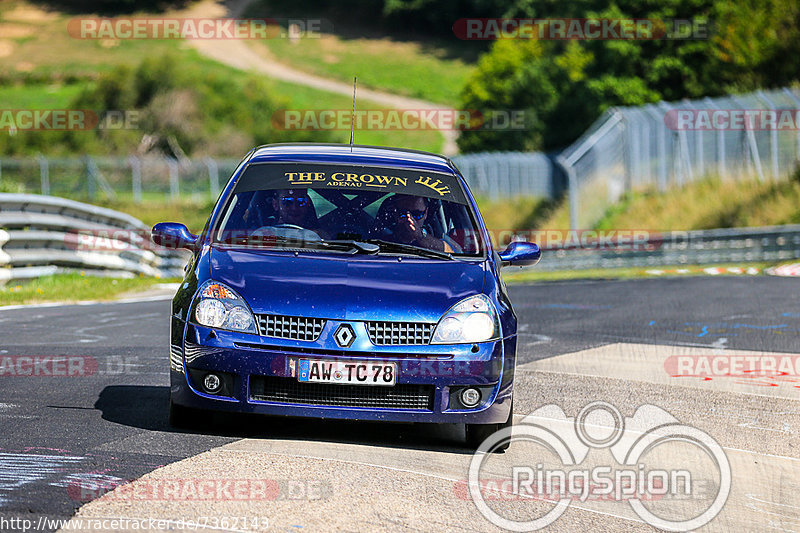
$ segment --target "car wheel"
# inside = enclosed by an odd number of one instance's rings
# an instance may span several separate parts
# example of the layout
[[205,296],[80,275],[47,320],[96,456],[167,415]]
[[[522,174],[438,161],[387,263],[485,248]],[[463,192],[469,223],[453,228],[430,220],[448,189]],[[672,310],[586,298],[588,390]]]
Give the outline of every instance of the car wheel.
[[[487,424],[466,424],[466,438],[467,444],[470,449],[476,449],[490,436],[496,432],[506,428],[512,427],[513,423],[513,403],[507,420],[503,423]],[[506,440],[492,450],[495,453],[504,452],[510,446],[510,440]]]
[[176,428],[188,428],[195,427],[199,422],[201,412],[195,409],[175,404],[170,399],[169,412],[169,425]]

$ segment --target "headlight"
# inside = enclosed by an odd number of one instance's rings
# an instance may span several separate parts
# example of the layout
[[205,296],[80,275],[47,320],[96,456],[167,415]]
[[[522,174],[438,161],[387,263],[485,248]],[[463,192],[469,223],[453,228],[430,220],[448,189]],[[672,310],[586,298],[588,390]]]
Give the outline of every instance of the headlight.
[[253,315],[245,301],[231,289],[218,282],[209,281],[204,284],[198,294],[194,308],[194,319],[201,325],[214,328],[245,332],[256,334],[257,330]]
[[453,306],[440,320],[434,332],[431,343],[435,344],[476,343],[500,338],[500,329],[498,316],[490,300],[484,295],[476,295],[465,299]]

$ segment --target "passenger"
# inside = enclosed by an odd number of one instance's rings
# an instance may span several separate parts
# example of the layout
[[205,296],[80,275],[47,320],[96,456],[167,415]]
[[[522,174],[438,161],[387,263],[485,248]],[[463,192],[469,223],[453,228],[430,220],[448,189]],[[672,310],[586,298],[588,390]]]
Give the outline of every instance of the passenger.
[[384,213],[384,223],[391,234],[387,239],[403,244],[408,244],[437,251],[454,252],[453,248],[446,242],[429,233],[425,227],[425,223],[428,216],[429,200],[423,197],[408,195],[395,195],[384,202],[389,202]]

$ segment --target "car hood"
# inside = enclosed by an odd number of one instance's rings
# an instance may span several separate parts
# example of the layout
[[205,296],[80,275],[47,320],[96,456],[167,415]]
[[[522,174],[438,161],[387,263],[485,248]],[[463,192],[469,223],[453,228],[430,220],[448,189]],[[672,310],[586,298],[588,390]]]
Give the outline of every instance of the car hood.
[[442,314],[461,299],[482,291],[485,273],[484,261],[430,260],[405,257],[400,261],[392,257],[362,256],[333,256],[329,254],[278,252],[230,249],[212,247],[210,253],[211,279],[227,284],[244,298],[255,313],[261,313],[319,317],[335,320],[355,320],[438,321]]

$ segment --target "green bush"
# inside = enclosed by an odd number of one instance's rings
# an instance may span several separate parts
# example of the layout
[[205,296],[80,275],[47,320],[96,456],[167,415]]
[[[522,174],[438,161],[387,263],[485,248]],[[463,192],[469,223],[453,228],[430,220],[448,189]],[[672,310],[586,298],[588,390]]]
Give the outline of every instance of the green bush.
[[206,68],[204,63],[188,62],[170,54],[145,59],[136,67],[121,65],[99,76],[95,82],[89,83],[71,104],[72,109],[95,110],[101,118],[109,110],[135,111],[136,129],[96,129],[89,131],[47,131],[19,132],[13,136],[0,134],[0,151],[7,154],[54,153],[125,154],[135,152],[142,142],[168,153],[173,153],[176,145],[188,155],[242,156],[252,145],[290,140],[329,141],[331,133],[315,131],[287,132],[275,129],[271,123],[273,113],[288,104],[275,96],[265,81],[253,76],[229,76],[226,69]]
[[[502,40],[494,42],[463,89],[461,106],[466,109],[488,110],[501,108],[526,110],[533,126],[527,132],[467,131],[458,139],[461,151],[557,149],[573,141],[609,107],[712,96],[791,84],[800,78],[800,3],[777,0],[754,0],[750,2],[732,3],[727,0],[665,0],[657,3],[621,0],[613,4],[592,0],[569,3],[519,0],[502,9],[517,16],[671,20],[682,19],[707,22],[708,38],[688,39],[551,41],[519,40]],[[425,1],[387,0],[387,5],[401,4],[406,10]]]

